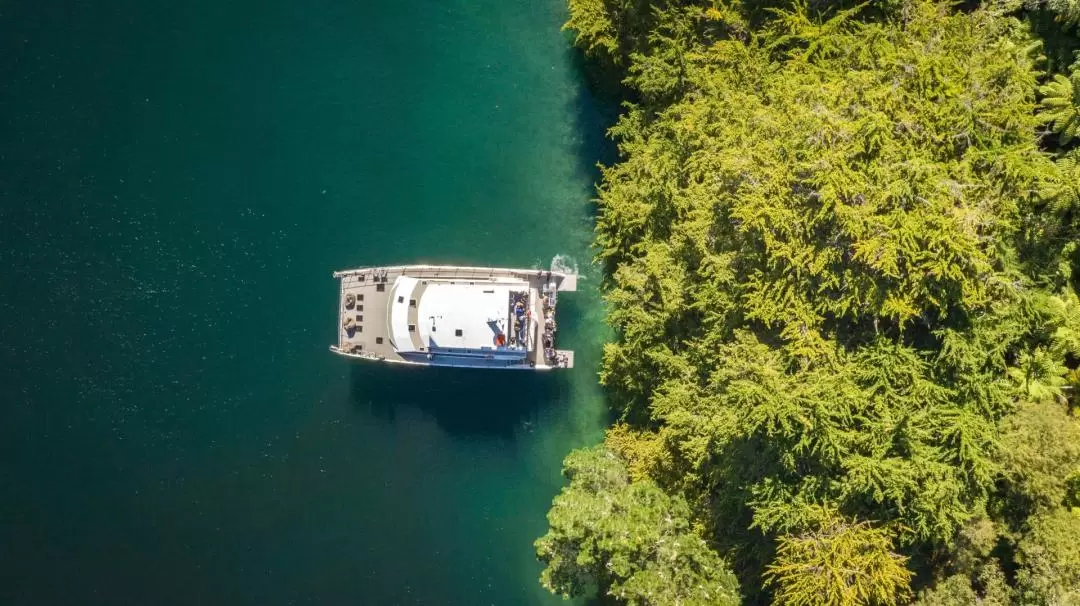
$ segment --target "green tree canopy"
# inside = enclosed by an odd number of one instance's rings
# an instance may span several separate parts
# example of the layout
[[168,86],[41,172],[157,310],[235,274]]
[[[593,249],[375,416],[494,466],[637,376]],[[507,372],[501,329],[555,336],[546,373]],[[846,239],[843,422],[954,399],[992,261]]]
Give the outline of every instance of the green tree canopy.
[[573,452],[566,460],[564,472],[571,484],[556,498],[549,516],[550,532],[536,542],[538,557],[547,564],[541,581],[550,590],[568,597],[582,594],[592,587],[629,604],[644,606],[734,605],[739,603],[737,581],[721,558],[690,529],[688,508],[680,498],[669,497],[650,481],[631,482],[625,466],[614,454],[601,447]]
[[1018,560],[1021,566],[1017,575],[1021,602],[1037,606],[1072,606],[1080,604],[1080,516],[1061,508],[1031,518],[1030,528],[1019,544]]
[[1074,444],[1080,351],[1080,304],[1074,291],[1079,230],[1074,156],[1064,149],[1056,160],[1040,148],[1042,127],[1062,121],[1050,93],[1037,103],[1040,81],[1029,28],[992,6],[959,11],[947,4],[921,0],[854,6],[819,4],[660,3],[645,12],[641,4],[572,0],[572,29],[588,15],[614,44],[591,34],[578,42],[616,55],[635,98],[613,129],[621,161],[603,169],[596,237],[599,258],[609,272],[606,295],[617,340],[605,346],[601,376],[624,423],[609,433],[607,448],[627,459],[635,481],[597,456],[572,455],[567,470],[617,470],[618,481],[569,487],[552,508],[545,584],[568,594],[551,575],[585,570],[604,589],[623,583],[595,572],[597,530],[569,532],[569,495],[601,508],[638,490],[664,496],[713,548],[731,560],[750,602],[888,604],[912,593],[924,604],[1002,603],[1020,594],[1021,575],[1014,578],[1030,519],[1069,504],[1080,484]]
[[1054,401],[1026,405],[1005,419],[1002,425],[1000,456],[1005,489],[1003,493],[1017,509],[1009,513],[1022,519],[1031,514],[1063,506],[1071,500],[1070,478],[1080,471],[1080,423],[1061,405]]
[[875,604],[890,605],[902,603],[909,593],[908,584],[911,574],[904,566],[906,558],[893,552],[889,533],[865,523],[853,523],[834,518],[812,531],[781,538],[775,563],[770,565],[765,576],[767,583],[777,586],[773,602],[779,606],[838,606],[850,604]]

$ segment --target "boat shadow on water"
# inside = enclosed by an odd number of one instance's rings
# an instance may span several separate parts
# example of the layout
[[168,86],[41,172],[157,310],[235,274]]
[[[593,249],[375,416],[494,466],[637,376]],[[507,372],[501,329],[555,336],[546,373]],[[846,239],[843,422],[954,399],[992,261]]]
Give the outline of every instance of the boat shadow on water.
[[540,372],[535,371],[412,366],[359,362],[350,367],[350,398],[354,408],[389,423],[396,423],[399,417],[417,411],[433,418],[441,428],[452,435],[512,438],[519,433],[535,430],[546,409],[569,403],[570,387],[566,374],[558,371]]

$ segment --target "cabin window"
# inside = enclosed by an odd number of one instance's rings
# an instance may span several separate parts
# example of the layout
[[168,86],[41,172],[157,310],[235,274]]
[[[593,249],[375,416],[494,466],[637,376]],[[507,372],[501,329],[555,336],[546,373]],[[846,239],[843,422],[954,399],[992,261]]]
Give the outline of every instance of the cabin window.
[[417,303],[415,299],[410,299],[410,303],[409,301],[410,307],[416,307]]
[[364,306],[362,305],[358,305],[357,307],[358,311],[364,311]]
[[375,341],[377,345],[378,344],[382,344],[383,342],[383,337],[376,337]]
[[463,336],[463,330],[461,329],[456,329],[455,332],[455,336],[459,337]]
[[364,299],[364,293],[363,295],[362,293],[358,295],[358,299],[359,301],[363,301]]
[[363,327],[364,326],[360,325],[356,327],[356,331],[359,332],[363,332]]
[[403,303],[404,301],[404,297],[402,296],[398,296],[397,301],[399,303]]
[[380,283],[376,285],[376,290],[379,292],[384,292],[385,290],[385,284],[381,283]]
[[363,315],[358,314],[356,317],[357,322],[363,322]]
[[415,332],[416,328],[416,326],[412,324],[411,323],[408,327],[409,332]]

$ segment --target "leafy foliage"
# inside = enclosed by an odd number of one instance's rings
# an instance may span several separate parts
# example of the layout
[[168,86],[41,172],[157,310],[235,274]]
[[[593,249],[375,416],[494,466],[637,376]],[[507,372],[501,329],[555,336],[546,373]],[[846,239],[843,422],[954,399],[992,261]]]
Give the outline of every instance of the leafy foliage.
[[1066,410],[1064,406],[1054,403],[1026,404],[1002,422],[1002,440],[1000,454],[1005,491],[1013,506],[1020,508],[1012,514],[1024,517],[1033,513],[1059,507],[1067,503],[1070,496],[1070,476],[1080,471],[1080,424]]
[[536,542],[537,554],[547,565],[541,580],[549,590],[569,597],[579,595],[590,587],[598,587],[609,595],[633,605],[710,605],[739,604],[737,582],[722,560],[690,529],[687,505],[678,498],[669,497],[650,481],[631,482],[623,463],[612,453],[602,448],[573,452],[567,459],[564,471],[571,483],[556,500],[549,516],[550,532]]
[[905,558],[893,552],[889,534],[880,528],[875,528],[865,523],[851,523],[835,519],[815,531],[781,538],[775,563],[769,566],[765,581],[778,587],[774,604],[794,606],[836,606],[858,604],[897,604],[907,595],[910,573],[904,566]]
[[1080,604],[1080,517],[1061,508],[1051,512],[1033,517],[1029,531],[1019,543],[1018,558],[1021,567],[1018,573],[1018,582],[1021,599],[1024,603],[1041,606]]
[[[1064,143],[1070,119],[1051,80],[1037,104],[1041,62],[1029,28],[990,5],[965,12],[928,0],[860,5],[665,2],[652,6],[572,0],[570,27],[586,34],[578,43],[621,66],[636,99],[611,131],[620,149],[620,163],[602,169],[596,239],[598,258],[610,272],[606,296],[617,341],[606,346],[601,377],[621,418],[606,440],[606,449],[570,455],[575,475],[592,465],[619,478],[587,490],[573,480],[552,511],[545,581],[556,592],[576,594],[591,581],[615,597],[625,575],[652,564],[639,563],[612,578],[595,565],[609,557],[594,537],[610,535],[596,524],[567,527],[573,509],[606,515],[609,504],[656,493],[705,539],[693,562],[721,554],[732,562],[748,601],[799,604],[893,604],[915,595],[921,604],[1008,603],[1036,582],[1012,571],[1031,558],[1034,538],[1069,530],[1060,523],[1034,533],[1031,520],[1080,501],[1080,421],[1069,411],[1080,403],[1080,302],[1073,287],[1080,266],[1077,152],[1058,150],[1056,159],[1040,148],[1040,125],[1053,124]],[[588,571],[585,582],[551,581],[557,571]]]
[[985,516],[972,521],[960,532],[952,546],[952,560],[941,572],[943,578],[934,585],[922,591],[916,603],[920,606],[958,606],[972,604],[991,606],[1005,606],[1012,603],[1013,592],[1007,582],[999,561],[994,555],[994,550],[1000,545],[1001,539],[998,526]]
[[720,2],[716,0],[703,0],[684,2],[677,0],[569,0],[569,18],[564,28],[575,32],[575,43],[588,56],[606,64],[622,66],[628,69],[647,72],[651,66],[670,74],[678,72],[680,54],[693,36],[709,39],[728,34],[744,35],[747,25],[737,2]]
[[1046,7],[1050,12],[1054,14],[1056,19],[1067,27],[1080,24],[1080,0],[1046,0]]
[[[1012,593],[1007,585],[1005,577],[997,565],[980,570],[974,577],[964,574],[957,574],[950,576],[921,594],[916,602],[916,606],[1006,606],[1013,604]],[[975,584],[981,586],[982,592],[975,588]]]
[[1076,137],[1080,137],[1080,67],[1073,72],[1071,77],[1059,74],[1054,75],[1052,80],[1040,88],[1040,92],[1043,96],[1040,106],[1040,116],[1051,124],[1053,131],[1059,135],[1063,144],[1068,144]]

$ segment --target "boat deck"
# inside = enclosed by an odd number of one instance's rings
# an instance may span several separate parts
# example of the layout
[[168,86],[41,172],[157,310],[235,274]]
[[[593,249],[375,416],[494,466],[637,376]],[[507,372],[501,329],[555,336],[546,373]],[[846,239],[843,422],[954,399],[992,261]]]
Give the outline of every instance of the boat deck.
[[[576,275],[535,270],[446,266],[412,265],[350,270],[333,273],[340,283],[337,345],[331,345],[331,351],[348,357],[426,365],[470,366],[503,368],[524,368],[541,370],[573,366],[573,351],[554,350],[555,308],[544,303],[556,301],[555,292],[576,290]],[[526,317],[526,342],[508,347],[484,347],[486,356],[478,355],[476,350],[460,349],[461,355],[444,343],[456,340],[444,331],[439,335],[445,346],[438,347],[430,334],[426,343],[422,333],[428,328],[420,322],[431,322],[431,331],[435,330],[435,318],[420,318],[419,309],[425,306],[424,292],[429,288],[446,291],[465,286],[478,286],[485,293],[495,293],[497,289],[528,292],[528,313]],[[393,320],[399,319],[407,313],[408,333],[394,331]],[[507,332],[514,321],[509,301],[506,308]],[[408,293],[395,291],[396,284],[407,284],[411,289]]]

